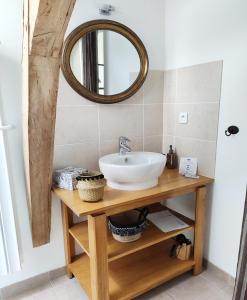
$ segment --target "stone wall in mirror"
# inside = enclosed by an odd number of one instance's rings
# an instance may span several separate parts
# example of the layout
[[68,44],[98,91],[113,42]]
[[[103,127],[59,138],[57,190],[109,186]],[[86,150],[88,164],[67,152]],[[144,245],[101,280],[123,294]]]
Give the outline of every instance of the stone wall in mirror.
[[148,69],[148,58],[146,50],[142,42],[136,34],[129,28],[117,22],[106,20],[94,20],[81,25],[74,30],[68,37],[65,42],[63,52],[62,70],[66,79],[73,89],[83,96],[92,101],[96,102],[109,104],[122,101],[132,96],[142,85],[145,80]]

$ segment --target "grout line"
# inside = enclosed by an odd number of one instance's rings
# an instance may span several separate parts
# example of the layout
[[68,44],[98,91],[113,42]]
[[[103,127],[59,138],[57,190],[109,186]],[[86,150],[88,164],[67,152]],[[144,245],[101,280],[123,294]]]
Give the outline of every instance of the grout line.
[[163,102],[154,102],[152,103],[145,103],[142,105],[146,106],[159,105],[163,105]]
[[54,281],[50,279],[49,283],[53,296],[54,294],[55,299],[59,300],[58,296],[56,292],[56,288],[53,282]]
[[144,87],[143,86],[142,95],[142,151],[144,151],[145,145],[145,128],[144,130],[145,124],[145,116],[144,103],[145,103],[144,99],[145,95],[144,91]]
[[173,104],[175,105],[188,104],[193,105],[208,104],[218,104],[221,102],[219,101],[206,101],[190,102],[178,102],[174,100],[176,99],[170,99],[173,101],[169,102],[164,102],[165,105],[169,105]]
[[[139,107],[143,105],[142,103],[123,103],[119,102],[121,103],[114,103],[110,105],[113,107],[117,107],[121,106],[119,107],[124,106],[138,106],[136,107],[140,106]],[[109,105],[108,104],[104,104],[104,105],[108,105],[109,108]]]
[[54,283],[53,285],[53,280],[51,278],[48,283],[51,289],[52,287],[52,289],[55,288]]
[[162,137],[164,135],[160,134],[158,135],[147,135],[146,138],[155,137]]
[[80,104],[72,105],[68,104],[70,105],[57,105],[57,108],[59,108],[63,107],[61,108],[66,107],[94,107],[94,108],[98,106],[93,104],[92,105],[88,104]]
[[145,123],[145,119],[144,121],[145,116],[144,109],[144,104],[142,107],[142,119],[143,127],[142,132],[143,130],[142,134],[143,138],[142,139],[142,151],[144,151],[145,139],[145,128],[144,130]]
[[48,280],[50,281],[50,284],[52,288],[56,288],[55,287],[53,280],[53,279]]
[[190,137],[185,137],[174,135],[169,135],[172,136],[175,138],[186,139],[196,141],[207,142],[216,143],[216,140],[212,140],[202,139]]
[[[159,105],[163,105],[163,102],[144,103],[144,102],[142,103],[115,103],[112,105],[117,106],[140,106],[144,105],[146,106]],[[79,105],[57,105],[57,108],[64,108],[68,107],[66,108],[73,107],[90,107],[94,108],[98,106],[96,105],[89,105],[85,104],[81,104]],[[168,102],[167,104],[169,104]]]
[[168,295],[172,300],[176,300],[176,298],[173,294],[168,291],[169,292],[166,292]]
[[214,286],[214,288],[215,288],[220,291],[222,291],[226,288],[231,286],[230,285],[226,283],[227,284],[225,284],[221,287],[220,287],[216,284],[214,280],[210,280],[210,279],[203,275],[203,272],[201,275],[202,278],[206,280],[206,281]]
[[[176,152],[176,128],[177,130],[176,122],[177,124],[176,120],[177,116],[176,115],[176,111],[175,104],[173,108],[174,120],[175,124],[173,124],[174,126],[173,144],[173,146]],[[178,70],[175,71],[176,75],[175,75],[176,80],[175,99],[177,99],[178,93]]]
[[[175,104],[173,108],[174,120],[175,124],[173,124],[174,126],[173,144],[174,150],[175,148],[175,153],[176,151],[176,126],[177,128],[176,123],[176,113]],[[175,86],[176,84],[175,93],[175,99],[177,99],[178,93],[178,69],[176,69],[175,74]]]
[[175,136],[177,135],[168,134],[164,134],[164,138],[166,136],[176,138],[186,139],[191,140],[205,142],[209,142],[214,143],[217,141],[215,140],[211,140],[201,139],[189,137]]
[[115,103],[115,106],[140,106],[144,104],[140,103],[123,103],[119,102],[121,103]]
[[86,139],[82,141],[75,142],[75,143],[59,144],[55,144],[55,147],[66,146],[82,145],[86,144],[87,143],[95,142],[96,141],[97,143],[98,139],[96,138],[94,139]]

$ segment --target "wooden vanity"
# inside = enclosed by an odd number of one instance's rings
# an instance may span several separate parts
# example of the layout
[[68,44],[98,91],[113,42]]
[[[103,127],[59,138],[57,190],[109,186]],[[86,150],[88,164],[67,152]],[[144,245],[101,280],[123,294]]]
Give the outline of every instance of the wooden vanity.
[[[203,236],[205,219],[206,193],[206,185],[212,183],[213,179],[201,176],[197,179],[186,178],[179,175],[177,170],[166,170],[160,178],[158,186],[147,190],[130,192],[106,188],[103,201],[91,203],[81,201],[77,191],[70,191],[59,189],[54,190],[55,194],[62,200],[63,225],[66,259],[69,277],[75,276],[88,295],[91,300],[115,300],[132,299],[165,282],[192,269],[195,276],[202,271],[203,255]],[[107,222],[108,216],[139,207],[150,206],[150,210],[159,210],[165,208],[158,203],[162,200],[196,192],[195,222],[179,214],[176,214],[189,225],[186,229],[164,233],[151,223],[138,241],[130,243],[121,243],[114,240],[108,229]],[[171,238],[188,230],[194,230],[194,255],[187,261],[183,261],[170,257],[170,249],[174,242]],[[73,214],[80,216],[87,216],[87,221],[77,224],[73,224]],[[85,252],[81,255],[75,256],[75,240]]]

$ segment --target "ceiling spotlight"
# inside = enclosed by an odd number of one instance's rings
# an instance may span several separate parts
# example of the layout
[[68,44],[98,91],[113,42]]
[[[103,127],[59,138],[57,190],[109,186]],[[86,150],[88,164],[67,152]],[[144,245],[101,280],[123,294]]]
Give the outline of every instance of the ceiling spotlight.
[[105,4],[107,5],[105,5],[99,9],[100,14],[103,15],[107,16],[111,15],[111,13],[115,10],[113,6],[111,5]]

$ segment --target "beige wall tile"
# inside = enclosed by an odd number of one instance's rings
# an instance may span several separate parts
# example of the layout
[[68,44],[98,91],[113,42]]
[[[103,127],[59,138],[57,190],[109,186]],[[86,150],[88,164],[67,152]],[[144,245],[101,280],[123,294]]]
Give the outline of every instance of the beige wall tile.
[[107,139],[112,139],[117,141],[120,136],[125,136],[131,139],[135,137],[142,137],[143,131],[143,110],[142,105],[120,105],[115,104],[111,105],[99,105],[99,121],[100,139],[103,141]]
[[93,102],[88,100],[80,95],[72,89],[72,88],[67,82],[62,73],[61,71],[60,74],[59,82],[58,97],[58,105],[97,105]]
[[149,70],[146,80],[144,84],[144,104],[159,103],[163,103],[164,89],[164,71],[153,70]]
[[185,138],[180,138],[176,137],[175,140],[176,150],[179,157],[187,157],[185,156],[196,157],[198,160],[198,173],[201,175],[209,176],[210,177],[214,177],[215,169],[216,146],[216,142],[214,141],[210,141],[200,140]]
[[162,152],[162,137],[161,135],[159,136],[152,136],[144,137],[144,151],[153,152],[163,153]]
[[97,106],[78,106],[80,107],[72,106],[66,106],[68,107],[62,106],[63,107],[58,106],[57,109],[56,127],[55,136],[55,144],[59,145],[70,144],[81,142],[85,140],[92,139],[98,139],[98,115]]
[[[175,128],[176,136],[183,137],[202,139],[209,140],[217,140],[218,123],[219,107],[219,103],[209,103],[187,104],[180,103],[175,105],[175,124],[176,122]],[[180,112],[188,112],[188,124],[179,124],[178,120]],[[169,122],[166,128],[169,128]]]
[[166,135],[175,135],[175,126],[176,122],[175,115],[175,104],[168,103],[164,103],[163,108],[163,134]]
[[[110,140],[101,140],[100,143],[100,157],[108,154],[115,153],[119,152],[119,143],[118,139],[112,139]],[[143,151],[143,138],[132,137],[131,142],[127,143],[130,145],[132,151]]]
[[[195,193],[191,193],[173,198],[168,199],[166,203],[168,207],[184,215],[193,220],[195,219]],[[191,232],[192,236],[191,235],[191,239],[193,239],[193,232]],[[187,235],[190,233],[188,232],[185,234]]]
[[163,104],[155,104],[151,105],[144,105],[144,136],[147,137],[147,136],[162,135],[163,133]]
[[169,151],[169,146],[172,145],[175,150],[175,137],[171,135],[164,135],[163,138],[163,145],[162,150],[164,154],[167,154]]
[[123,105],[130,104],[143,104],[143,95],[144,91],[142,86],[133,96],[128,99],[125,100],[121,102],[118,103],[121,104],[125,104]]
[[55,146],[54,155],[54,169],[56,169],[65,167],[70,166],[81,167],[93,170],[98,169],[98,141],[96,140],[94,141],[86,141],[82,143],[78,144],[58,146]]
[[[122,102],[119,103],[126,104],[143,104],[143,86],[141,86],[139,90],[131,97],[130,98],[125,100]],[[131,72],[130,75],[130,80],[132,84],[136,79],[138,77],[138,73],[136,72]]]
[[169,70],[164,72],[164,101],[165,103],[174,102],[176,98],[177,77],[177,70]]
[[216,102],[220,100],[221,89],[222,67],[223,66],[222,61],[215,61],[217,62],[212,62],[193,66],[179,69],[177,71],[177,93],[176,102]]

